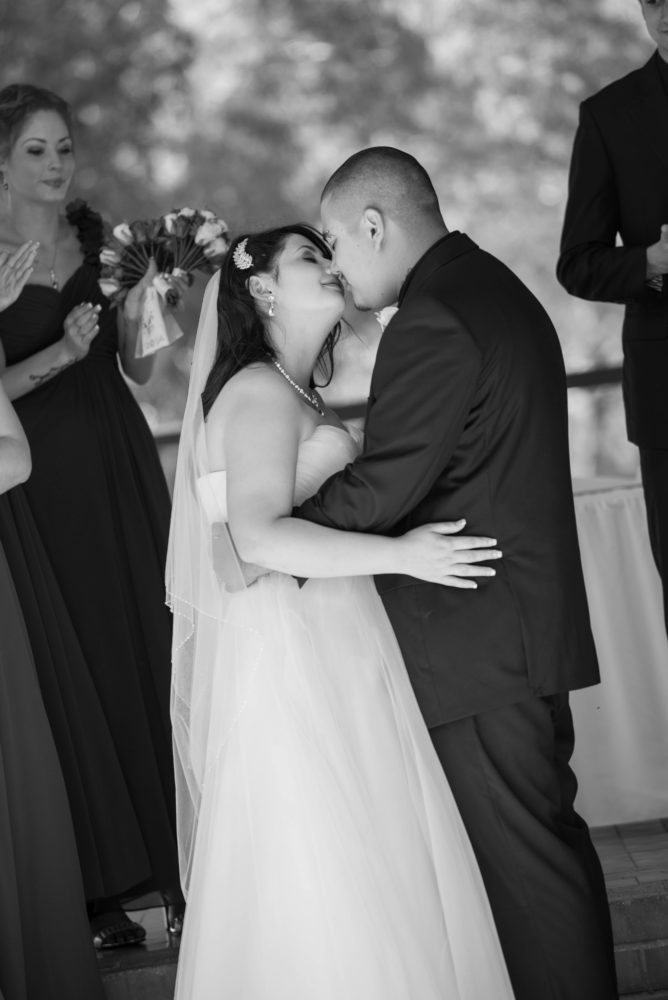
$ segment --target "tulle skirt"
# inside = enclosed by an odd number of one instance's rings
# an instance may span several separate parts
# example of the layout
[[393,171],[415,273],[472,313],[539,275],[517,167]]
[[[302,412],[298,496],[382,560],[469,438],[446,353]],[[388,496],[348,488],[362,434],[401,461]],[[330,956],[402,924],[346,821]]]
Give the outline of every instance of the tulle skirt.
[[371,579],[310,580],[301,591],[292,578],[273,573],[231,599],[225,622],[209,623],[215,634],[212,668],[194,684],[191,717],[193,766],[200,779],[201,802],[189,876],[188,903],[179,959],[176,1000],[510,1000],[512,993],[481,878],[467,837],[410,686],[395,638]]

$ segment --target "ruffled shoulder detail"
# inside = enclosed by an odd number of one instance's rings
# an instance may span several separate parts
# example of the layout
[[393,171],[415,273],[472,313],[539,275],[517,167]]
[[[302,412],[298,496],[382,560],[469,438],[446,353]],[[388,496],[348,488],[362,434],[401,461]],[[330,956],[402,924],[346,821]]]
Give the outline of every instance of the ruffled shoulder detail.
[[86,264],[99,267],[99,254],[105,238],[105,223],[100,213],[96,212],[83,199],[77,199],[66,205],[66,217],[69,223],[76,228]]

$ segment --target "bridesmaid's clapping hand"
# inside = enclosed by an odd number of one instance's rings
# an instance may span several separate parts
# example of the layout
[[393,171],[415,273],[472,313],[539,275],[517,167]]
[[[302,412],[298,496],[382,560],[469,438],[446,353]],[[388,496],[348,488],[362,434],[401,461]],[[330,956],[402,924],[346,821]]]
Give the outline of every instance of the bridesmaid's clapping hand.
[[92,341],[99,331],[98,318],[102,306],[89,303],[82,303],[74,308],[68,315],[64,322],[64,332],[63,341],[72,361],[80,360],[87,355]]
[[16,301],[27,281],[34,269],[34,261],[39,244],[30,240],[13,252],[0,251],[0,312]]

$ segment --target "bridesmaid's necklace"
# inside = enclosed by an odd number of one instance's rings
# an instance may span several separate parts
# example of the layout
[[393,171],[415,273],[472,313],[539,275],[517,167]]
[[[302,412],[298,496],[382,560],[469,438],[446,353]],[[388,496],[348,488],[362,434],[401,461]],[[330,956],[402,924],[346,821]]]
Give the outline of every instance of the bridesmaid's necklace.
[[[58,234],[56,234],[51,263],[47,268],[51,287],[58,292],[60,288],[55,269],[58,249]],[[23,237],[14,223],[14,229],[18,232],[19,236]]]
[[294,381],[277,360],[273,359],[273,364],[283,377],[284,377],[297,393],[301,395],[323,418],[325,414],[319,403],[316,392],[308,392],[301,387],[298,383]]
[[48,268],[51,286],[54,290],[58,291],[60,287],[57,278],[55,270],[58,247],[57,241],[55,242],[51,266]]

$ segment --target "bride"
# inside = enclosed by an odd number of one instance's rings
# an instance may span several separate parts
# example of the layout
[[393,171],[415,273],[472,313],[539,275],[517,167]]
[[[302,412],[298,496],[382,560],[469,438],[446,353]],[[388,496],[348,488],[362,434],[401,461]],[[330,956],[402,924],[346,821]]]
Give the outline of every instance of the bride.
[[204,296],[178,460],[167,570],[168,601],[174,613],[172,716],[175,740],[181,871],[188,902],[178,968],[175,1000],[511,1000],[512,992],[477,864],[408,681],[402,658],[370,575],[399,572],[446,585],[474,588],[476,576],[491,575],[495,540],[460,536],[462,522],[424,526],[397,538],[341,532],[291,518],[291,510],[356,455],[359,446],[310,384],[312,371],[330,353],[345,301],[341,284],[329,271],[329,250],[315,229],[295,225],[238,239]]

